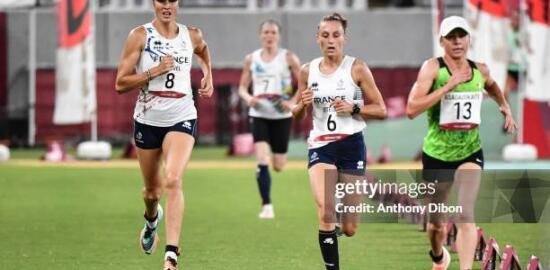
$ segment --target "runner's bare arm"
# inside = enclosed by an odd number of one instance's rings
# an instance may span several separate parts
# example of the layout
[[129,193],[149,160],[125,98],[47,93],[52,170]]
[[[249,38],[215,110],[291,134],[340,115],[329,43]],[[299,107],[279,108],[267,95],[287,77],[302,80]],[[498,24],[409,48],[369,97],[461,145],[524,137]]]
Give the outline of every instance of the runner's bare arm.
[[134,29],[130,32],[123,49],[120,61],[119,62],[115,86],[116,91],[120,94],[127,92],[131,90],[145,86],[149,81],[171,70],[174,64],[171,56],[164,57],[160,62],[159,65],[152,68],[147,71],[140,73],[135,73],[135,69],[138,63],[145,43],[146,35],[145,29],[141,26]]
[[425,111],[440,101],[443,96],[454,88],[458,83],[466,80],[463,74],[454,75],[450,81],[442,87],[433,91],[430,94],[430,90],[437,76],[439,65],[437,59],[433,58],[424,62],[420,70],[416,81],[413,86],[409,95],[406,109],[406,113],[409,118],[412,119]]

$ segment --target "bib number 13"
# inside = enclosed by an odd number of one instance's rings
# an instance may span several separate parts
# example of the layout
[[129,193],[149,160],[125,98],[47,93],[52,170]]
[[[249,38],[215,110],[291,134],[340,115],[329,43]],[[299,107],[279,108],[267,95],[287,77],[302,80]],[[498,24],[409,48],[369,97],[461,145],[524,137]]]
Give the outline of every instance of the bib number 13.
[[329,115],[329,116],[327,120],[327,128],[329,131],[333,131],[336,130],[336,121],[333,120],[332,117],[334,115],[330,114]]
[[469,130],[478,126],[481,120],[480,116],[482,97],[481,91],[476,93],[468,92],[463,93],[448,93],[441,101],[439,125],[442,129],[457,130]]
[[458,102],[456,102],[452,105],[456,108],[456,119],[458,120],[463,119],[468,120],[471,118],[472,114],[471,110],[472,106],[471,102],[466,102],[462,103]]

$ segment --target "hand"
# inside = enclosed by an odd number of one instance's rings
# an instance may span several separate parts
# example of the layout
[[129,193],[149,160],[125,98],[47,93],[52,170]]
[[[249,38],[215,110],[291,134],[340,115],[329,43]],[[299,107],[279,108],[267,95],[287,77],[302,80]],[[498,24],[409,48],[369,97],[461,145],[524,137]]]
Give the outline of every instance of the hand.
[[289,101],[285,100],[281,101],[280,105],[285,112],[291,111],[292,107],[293,109],[294,104]]
[[157,66],[157,68],[160,73],[159,75],[165,74],[174,68],[174,60],[172,56],[170,55],[166,55],[168,56],[163,56],[161,60]]
[[448,84],[451,86],[449,92],[459,84],[467,81],[471,78],[472,74],[470,69],[466,70],[468,71],[457,72],[453,73],[453,74],[447,83]]
[[302,103],[306,106],[311,105],[313,102],[313,92],[309,87],[305,89],[302,91],[300,99]]
[[515,122],[512,116],[511,111],[508,105],[503,105],[505,106],[500,106],[499,109],[505,118],[504,129],[509,133],[514,133],[517,129],[516,123]]
[[338,98],[332,102],[331,101],[331,105],[337,113],[350,113],[350,115],[353,111],[353,105],[349,103]]
[[209,98],[212,96],[213,92],[213,86],[212,79],[209,75],[208,77],[203,77],[201,80],[201,87],[198,91],[200,97],[203,98]]
[[250,107],[256,107],[258,100],[256,97],[251,96],[250,98],[246,100],[247,105]]

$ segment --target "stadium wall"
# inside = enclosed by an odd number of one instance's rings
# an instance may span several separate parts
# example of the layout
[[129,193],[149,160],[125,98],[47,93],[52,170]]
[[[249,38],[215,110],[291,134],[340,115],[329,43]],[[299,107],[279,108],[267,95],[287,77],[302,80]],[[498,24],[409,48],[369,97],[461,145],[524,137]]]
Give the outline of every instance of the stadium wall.
[[[429,56],[432,49],[424,45],[430,38],[430,31],[412,31],[419,25],[428,30],[430,26],[429,15],[425,10],[418,10],[396,10],[352,13],[346,14],[350,21],[348,53],[365,59],[373,69],[385,97],[398,95],[408,90],[419,65],[423,59]],[[190,22],[202,29],[211,49],[215,73],[215,82],[218,89],[228,89],[237,85],[244,55],[259,47],[257,33],[259,24],[267,18],[275,18],[281,22],[283,31],[282,46],[290,48],[296,52],[303,61],[308,61],[319,55],[314,39],[317,22],[325,13],[254,13],[231,11],[217,12],[181,12],[179,21]],[[132,104],[109,104],[111,99],[105,100],[102,96],[114,93],[114,84],[113,75],[126,37],[131,28],[152,19],[152,12],[126,11],[124,12],[104,12],[96,14],[96,60],[98,67],[98,107],[103,110],[112,105],[119,111],[132,112]],[[38,141],[48,138],[55,132],[64,131],[71,136],[70,127],[55,127],[49,121],[53,107],[55,54],[57,39],[55,13],[50,9],[38,9],[37,14],[37,64],[38,68],[37,95]],[[27,118],[28,98],[28,12],[24,10],[14,10],[7,13],[7,22],[14,27],[8,27],[8,99],[10,120],[23,120]],[[115,123],[102,126],[101,121],[118,121],[118,117],[99,118],[99,136],[109,136],[119,132],[122,127],[129,132],[126,114],[123,123]],[[199,132],[207,132],[220,127],[211,128],[214,122],[223,122],[206,117],[199,128]],[[395,29],[390,33],[378,29],[387,29],[388,23]],[[209,102],[199,101],[198,107],[208,106]],[[127,96],[123,98],[133,102],[133,98]],[[246,124],[237,130],[246,130]],[[405,39],[407,46],[401,45]],[[228,97],[229,93],[223,93],[224,97]]]
[[[283,32],[281,45],[295,51],[304,62],[319,56],[319,51],[315,41],[315,32],[319,20],[325,13],[310,12],[306,13],[255,13],[228,11],[219,13],[207,12],[180,12],[179,21],[192,24],[201,28],[210,47],[214,65],[218,68],[240,68],[245,55],[258,47],[258,25],[269,17],[281,21]],[[349,54],[365,59],[371,66],[382,67],[418,67],[426,57],[430,57],[433,49],[425,44],[431,44],[431,35],[430,12],[420,9],[406,10],[386,10],[367,12],[357,12],[345,14],[349,19],[349,36],[350,40],[346,49]],[[152,13],[140,11],[106,12],[96,14],[96,62],[99,67],[116,67],[125,40],[129,31],[134,27],[152,19]],[[28,11],[17,10],[8,12],[8,24],[18,26],[8,28],[10,59],[10,80],[15,72],[26,65],[28,54]],[[37,61],[39,67],[54,67],[57,38],[55,14],[52,9],[40,9],[37,13],[37,39],[39,43],[37,49]]]

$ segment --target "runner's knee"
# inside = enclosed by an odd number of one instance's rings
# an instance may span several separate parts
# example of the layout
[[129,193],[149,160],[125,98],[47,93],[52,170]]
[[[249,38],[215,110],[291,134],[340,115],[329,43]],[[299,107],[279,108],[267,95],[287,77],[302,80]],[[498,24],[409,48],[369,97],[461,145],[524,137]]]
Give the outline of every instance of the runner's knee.
[[181,190],[181,177],[173,173],[167,172],[166,175],[166,189],[169,190]]
[[159,201],[160,199],[161,194],[162,190],[160,187],[144,187],[143,190],[143,196],[145,200],[155,202]]
[[357,230],[357,224],[351,223],[346,223],[348,224],[343,224],[342,232],[347,236],[349,237],[354,236]]

